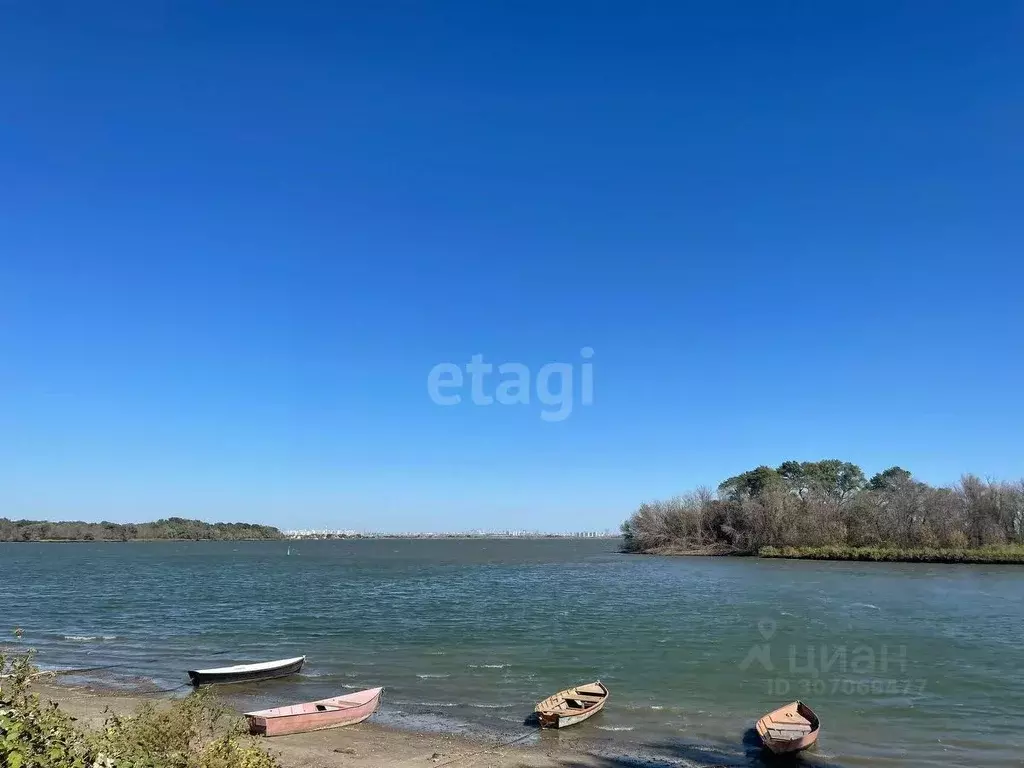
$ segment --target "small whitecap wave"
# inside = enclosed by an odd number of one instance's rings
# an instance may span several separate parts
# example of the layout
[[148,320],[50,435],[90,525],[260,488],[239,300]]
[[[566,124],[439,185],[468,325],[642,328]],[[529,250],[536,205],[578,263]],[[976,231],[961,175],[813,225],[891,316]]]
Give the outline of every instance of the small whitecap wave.
[[876,610],[881,610],[878,606],[872,604],[855,602],[850,604],[850,607],[859,607],[868,608]]
[[596,729],[607,731],[631,731],[635,729],[630,726],[602,726],[598,725]]
[[655,710],[663,710],[665,706],[655,705],[651,705],[650,709]]
[[507,667],[511,665],[505,664],[485,664],[481,667],[492,669],[502,669]]
[[416,676],[421,679],[441,679],[450,677],[450,674],[431,674],[426,673],[422,674],[417,674]]
[[506,708],[510,705],[506,704],[475,703],[477,704],[470,704],[469,706],[476,708],[487,709],[493,709]]
[[117,636],[113,635],[88,636],[82,635],[64,635],[63,638],[65,641],[80,642],[112,641],[117,639]]

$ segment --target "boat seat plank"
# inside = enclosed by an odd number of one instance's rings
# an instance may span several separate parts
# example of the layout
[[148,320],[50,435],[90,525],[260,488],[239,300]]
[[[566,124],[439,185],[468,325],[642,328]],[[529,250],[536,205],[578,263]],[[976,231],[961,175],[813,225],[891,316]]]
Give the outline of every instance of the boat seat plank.
[[797,713],[788,713],[780,717],[774,716],[771,718],[772,722],[789,725],[804,725],[809,726],[811,725],[810,721],[803,716]]
[[811,733],[811,726],[798,723],[766,723],[769,730],[774,728],[779,730],[788,731],[799,731],[802,733]]
[[775,739],[786,740],[793,740],[801,738],[809,733],[809,730],[782,728],[771,728],[770,726],[767,730],[770,737]]

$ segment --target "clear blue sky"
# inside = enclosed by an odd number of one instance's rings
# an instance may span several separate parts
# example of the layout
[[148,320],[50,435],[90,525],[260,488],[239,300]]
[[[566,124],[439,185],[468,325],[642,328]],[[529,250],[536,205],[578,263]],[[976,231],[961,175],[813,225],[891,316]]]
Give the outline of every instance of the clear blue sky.
[[[279,3],[23,3],[0,9],[0,516],[138,520],[173,514],[278,524],[400,530],[517,527],[555,530],[615,527],[639,501],[709,484],[760,463],[835,457],[857,461],[870,473],[898,462],[932,483],[953,483],[965,471],[1015,479],[1022,471],[1024,180],[1024,7],[1019,3]],[[557,423],[541,419],[542,404],[473,406],[467,378],[459,406],[438,406],[427,395],[427,373],[439,362],[519,362],[534,374],[547,362],[571,363],[580,382],[583,346],[592,348],[594,400]]]

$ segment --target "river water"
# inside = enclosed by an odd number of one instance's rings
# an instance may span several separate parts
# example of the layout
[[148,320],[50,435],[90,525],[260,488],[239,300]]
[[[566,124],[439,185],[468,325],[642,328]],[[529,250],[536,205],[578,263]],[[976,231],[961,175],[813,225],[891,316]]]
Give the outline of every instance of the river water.
[[357,541],[0,544],[0,621],[25,630],[21,646],[39,649],[38,663],[58,668],[106,667],[78,676],[107,685],[170,689],[185,682],[185,669],[308,655],[302,674],[280,681],[223,690],[236,706],[251,708],[306,701],[374,685],[387,687],[378,720],[395,726],[509,738],[528,731],[523,722],[534,702],[563,687],[599,678],[613,691],[605,711],[579,727],[531,738],[595,745],[612,753],[662,755],[670,764],[759,765],[763,760],[749,731],[759,714],[798,697],[813,706],[824,724],[818,750],[806,762],[822,766],[903,765],[1022,766],[1024,759],[1024,567],[843,563],[726,558],[659,558],[617,554],[615,540],[361,540]]

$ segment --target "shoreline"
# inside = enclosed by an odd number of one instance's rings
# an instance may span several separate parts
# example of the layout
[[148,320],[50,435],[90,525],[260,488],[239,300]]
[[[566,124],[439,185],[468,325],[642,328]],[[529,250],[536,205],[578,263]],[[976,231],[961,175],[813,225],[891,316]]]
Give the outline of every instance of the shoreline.
[[975,549],[903,549],[827,547],[791,547],[777,548],[767,547],[758,552],[757,556],[764,559],[791,559],[827,561],[896,563],[1002,565],[1024,565],[1024,548],[992,549],[981,548]]
[[[279,760],[282,768],[418,768],[453,764],[459,768],[603,768],[614,765],[627,765],[633,768],[698,765],[666,756],[644,755],[637,750],[628,754],[610,753],[578,731],[574,734],[550,730],[511,735],[499,741],[461,734],[405,729],[370,719],[363,723],[339,728],[268,738],[257,737],[258,743]],[[83,684],[62,683],[56,678],[42,678],[31,683],[31,688],[41,699],[55,702],[83,727],[92,730],[101,727],[108,715],[128,716],[145,704],[160,706],[174,699],[167,693],[147,693]],[[233,706],[228,708],[233,715],[242,716]]]
[[769,560],[781,559],[850,562],[999,565],[1024,565],[1024,547],[1009,547],[962,549],[920,548],[909,549],[835,546],[765,547],[755,552],[724,550],[717,548],[690,548],[666,546],[635,552],[622,552],[626,554],[671,557],[745,557]]

